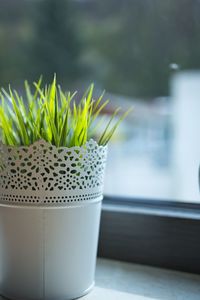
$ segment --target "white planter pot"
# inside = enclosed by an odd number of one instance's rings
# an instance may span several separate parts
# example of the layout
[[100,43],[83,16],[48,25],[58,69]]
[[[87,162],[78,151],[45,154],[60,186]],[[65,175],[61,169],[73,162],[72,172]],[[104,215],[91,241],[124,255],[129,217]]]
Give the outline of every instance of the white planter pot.
[[94,277],[102,195],[103,178],[106,156],[106,147],[100,147],[93,141],[88,142],[86,147],[62,148],[57,149],[42,141],[27,148],[12,148],[1,145],[0,218],[0,265],[1,295],[10,299],[27,300],[31,299],[64,300],[77,298],[89,292],[94,284]]

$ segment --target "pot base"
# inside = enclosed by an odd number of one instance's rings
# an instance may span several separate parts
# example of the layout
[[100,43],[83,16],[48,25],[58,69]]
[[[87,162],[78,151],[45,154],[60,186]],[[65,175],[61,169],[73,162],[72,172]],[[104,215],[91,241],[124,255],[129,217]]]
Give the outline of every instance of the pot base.
[[[66,297],[62,298],[57,298],[56,300],[72,300],[79,299],[90,293],[94,287],[95,283],[94,281],[91,286],[80,294],[80,295],[74,297],[76,298],[67,298],[69,297],[65,298]],[[6,295],[0,294],[1,297],[6,300],[28,300],[26,299],[19,298],[11,297],[10,297]],[[50,298],[47,298],[45,297],[39,300],[55,300],[55,298],[54,299]]]

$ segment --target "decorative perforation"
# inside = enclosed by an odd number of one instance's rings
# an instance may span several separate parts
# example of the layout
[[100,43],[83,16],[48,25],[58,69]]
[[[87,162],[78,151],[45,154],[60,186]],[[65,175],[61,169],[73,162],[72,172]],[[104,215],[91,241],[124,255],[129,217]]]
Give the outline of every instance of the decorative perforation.
[[74,147],[70,148],[64,147],[57,148],[42,140],[28,147],[13,147],[0,144],[0,199],[1,203],[11,203],[18,204],[51,205],[75,202],[92,201],[102,196],[104,174],[107,152],[107,147],[100,146],[93,140],[91,140],[81,147]]

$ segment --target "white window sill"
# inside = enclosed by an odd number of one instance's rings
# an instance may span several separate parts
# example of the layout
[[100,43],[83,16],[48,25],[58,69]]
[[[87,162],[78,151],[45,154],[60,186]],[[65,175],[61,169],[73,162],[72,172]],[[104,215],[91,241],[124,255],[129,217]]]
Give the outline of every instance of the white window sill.
[[113,290],[96,287],[95,287],[92,292],[85,296],[85,297],[79,299],[86,300],[125,300],[148,300],[152,299],[152,298],[135,295],[126,293],[120,292]]
[[133,299],[137,300],[158,299],[162,299],[167,300],[172,299],[183,300],[187,299],[192,300],[200,300],[200,275],[196,275],[192,274],[145,266],[103,259],[97,259],[96,282],[96,286],[92,292],[83,299],[86,300],[100,300],[104,299],[111,300],[126,300]]

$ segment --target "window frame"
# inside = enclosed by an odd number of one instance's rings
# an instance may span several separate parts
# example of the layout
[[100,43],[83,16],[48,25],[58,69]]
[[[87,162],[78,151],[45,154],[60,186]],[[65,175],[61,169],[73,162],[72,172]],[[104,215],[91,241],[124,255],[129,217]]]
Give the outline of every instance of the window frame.
[[98,255],[102,257],[130,262],[177,270],[200,274],[200,204],[175,201],[153,200],[135,198],[131,199],[129,198],[105,196],[103,202],[99,240]]

